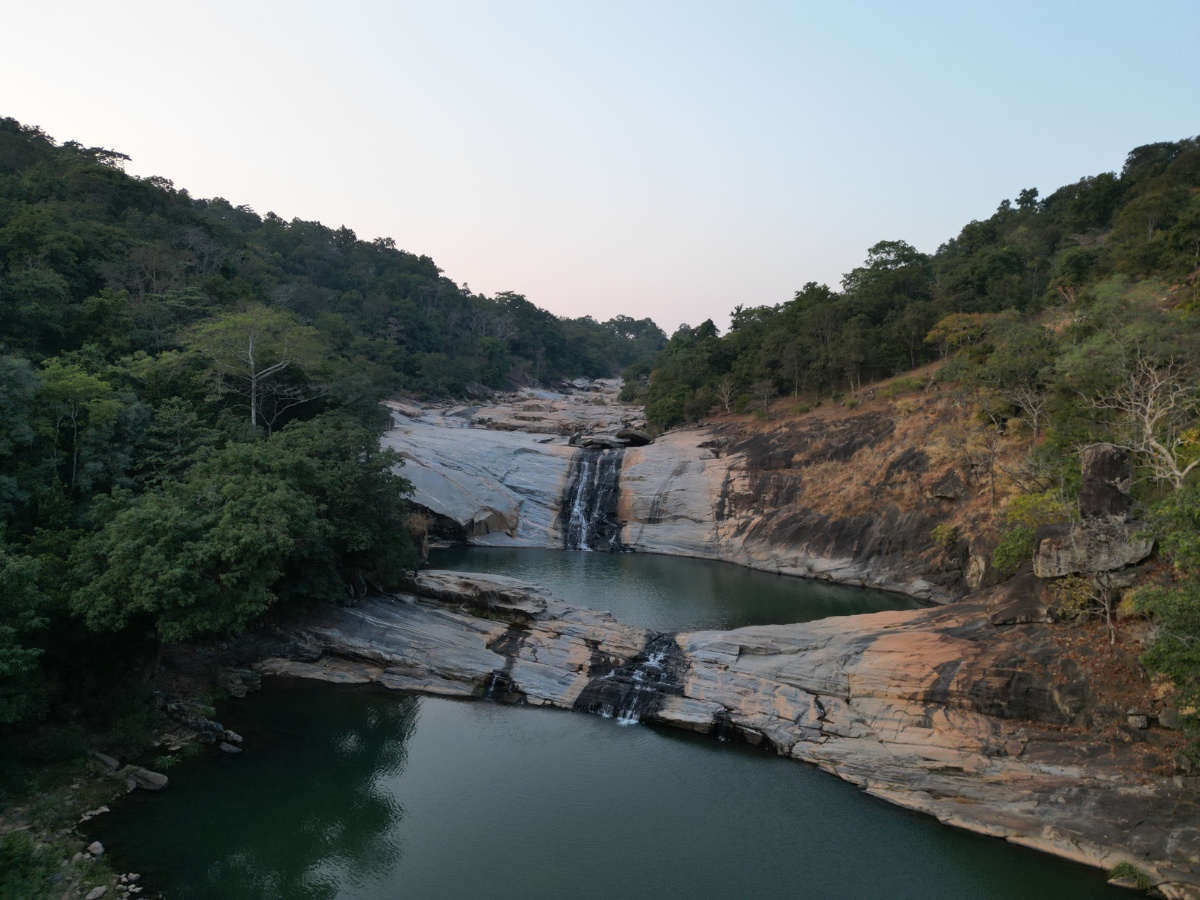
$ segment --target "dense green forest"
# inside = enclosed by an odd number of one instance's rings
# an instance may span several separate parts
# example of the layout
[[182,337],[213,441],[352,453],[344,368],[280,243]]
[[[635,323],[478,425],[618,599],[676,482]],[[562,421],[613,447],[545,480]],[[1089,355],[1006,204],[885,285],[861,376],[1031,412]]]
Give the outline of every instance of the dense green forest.
[[108,732],[108,747],[133,747],[154,714],[142,684],[163,643],[239,631],[277,602],[336,601],[394,581],[415,559],[403,500],[408,484],[392,470],[399,459],[380,449],[381,399],[399,392],[436,396],[463,395],[582,376],[609,376],[660,351],[666,336],[648,319],[562,319],[538,308],[519,294],[475,295],[443,276],[433,260],[397,249],[389,239],[362,241],[349,229],[259,214],[221,199],[197,199],[165,179],[130,177],[119,152],[55,141],[35,127],[0,118],[0,734],[10,757],[77,753],[87,733]]
[[[870,248],[864,264],[844,276],[840,291],[811,282],[780,306],[734,309],[730,331],[722,337],[711,321],[678,330],[653,365],[627,369],[625,397],[645,400],[648,418],[662,429],[724,410],[772,416],[785,396],[796,413],[830,401],[852,407],[876,392],[863,386],[938,361],[933,378],[957,395],[965,417],[994,452],[996,438],[1019,433],[1028,456],[1011,476],[1017,492],[994,517],[997,569],[1012,572],[1033,555],[1037,527],[1068,520],[1079,485],[1079,450],[1090,443],[1112,442],[1129,450],[1134,466],[1135,511],[1155,533],[1168,570],[1128,598],[1129,610],[1153,617],[1156,640],[1144,661],[1171,679],[1200,754],[1200,138],[1144,145],[1130,152],[1121,172],[1087,177],[1043,197],[1032,187],[1001,203],[990,219],[971,222],[930,256],[901,241],[883,241]],[[1111,621],[1116,596],[1081,596],[1077,602],[1099,604]],[[889,388],[921,389],[931,375],[899,380]]]

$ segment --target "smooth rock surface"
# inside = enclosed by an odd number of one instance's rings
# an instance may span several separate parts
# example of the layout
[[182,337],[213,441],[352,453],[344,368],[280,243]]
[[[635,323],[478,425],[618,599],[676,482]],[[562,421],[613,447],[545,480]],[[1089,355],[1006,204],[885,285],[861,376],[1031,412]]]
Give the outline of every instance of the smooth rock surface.
[[1080,514],[1082,518],[1109,517],[1125,518],[1131,509],[1132,499],[1129,492],[1132,481],[1132,469],[1128,452],[1112,444],[1097,444],[1083,448],[1081,455],[1082,474],[1078,504]]
[[[648,444],[625,448],[617,507],[623,528],[610,544],[637,551],[723,560],[761,570],[898,591],[927,600],[946,603],[963,593],[962,571],[944,565],[929,536],[934,522],[923,509],[905,509],[889,503],[855,513],[823,514],[804,504],[805,466],[843,461],[890,439],[894,426],[885,415],[854,415],[828,428],[819,423],[802,424],[778,434],[739,436],[714,427],[696,427],[665,433]],[[624,447],[624,435],[649,436],[630,426],[642,410],[616,402],[614,382],[582,396],[530,392],[494,405],[415,410],[410,405],[392,404],[396,426],[383,436],[383,445],[397,449],[407,462],[400,472],[414,484],[413,502],[456,524],[462,538],[483,546],[562,547],[566,539],[561,512],[576,450],[564,440],[545,443],[545,434],[567,436],[577,447]],[[919,479],[929,466],[924,453],[902,453],[883,471],[866,473],[893,485]],[[914,488],[922,496],[948,480],[939,475],[934,488]]]
[[130,771],[127,772],[128,777],[136,786],[146,790],[155,791],[163,790],[168,786],[169,780],[167,776],[147,769],[130,767]]
[[1153,549],[1153,539],[1142,535],[1146,525],[1140,523],[1094,518],[1077,525],[1046,529],[1038,534],[1040,538],[1034,559],[1034,573],[1043,578],[1053,578],[1073,574],[1095,574],[1113,572],[1141,562],[1149,557]]

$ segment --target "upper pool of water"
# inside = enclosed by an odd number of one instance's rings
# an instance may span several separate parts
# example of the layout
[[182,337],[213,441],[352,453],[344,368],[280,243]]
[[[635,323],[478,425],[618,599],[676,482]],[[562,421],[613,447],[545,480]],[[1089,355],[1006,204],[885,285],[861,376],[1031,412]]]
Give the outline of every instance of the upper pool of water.
[[610,611],[620,622],[656,631],[726,629],[754,625],[795,623],[833,616],[916,608],[923,604],[905,595],[767,573],[723,562],[646,554],[471,547],[434,550],[429,561],[433,567],[506,575],[538,584],[569,604]]

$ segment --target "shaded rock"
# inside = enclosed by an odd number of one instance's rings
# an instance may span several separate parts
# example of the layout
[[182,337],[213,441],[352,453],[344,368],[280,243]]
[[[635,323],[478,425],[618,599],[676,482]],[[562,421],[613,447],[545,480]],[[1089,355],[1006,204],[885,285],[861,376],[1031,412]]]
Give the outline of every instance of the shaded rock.
[[424,414],[424,410],[419,406],[411,402],[391,400],[392,401],[385,401],[384,405],[392,411],[409,418],[419,418]]
[[615,435],[616,439],[623,442],[626,446],[644,446],[653,442],[653,438],[646,432],[642,430],[630,427],[626,427],[617,431]]
[[610,450],[621,449],[626,446],[626,442],[621,440],[616,437],[607,435],[588,435],[581,438],[578,445],[585,449],[598,450]]
[[1046,597],[1042,580],[1031,574],[1024,574],[1015,577],[986,592],[988,620],[993,626],[1036,623],[1052,623],[1056,618],[1052,605]]
[[966,489],[961,477],[955,472],[949,472],[936,480],[928,487],[927,494],[930,498],[954,502],[962,500],[966,495]]
[[102,843],[98,841],[94,841],[86,848],[88,853],[95,857],[103,856],[105,852],[105,849]]
[[114,758],[106,754],[96,751],[89,751],[89,758],[98,762],[110,771],[115,771],[120,768],[119,762]]
[[1115,571],[1140,562],[1148,558],[1153,548],[1152,538],[1138,536],[1143,525],[1106,519],[1091,519],[1075,526],[1052,526],[1038,530],[1039,543],[1034,558],[1034,571],[1041,578],[1053,578],[1071,574],[1092,574]]
[[1174,707],[1169,706],[1165,706],[1156,717],[1158,724],[1162,727],[1171,730],[1177,730],[1181,728],[1183,724],[1179,713]]
[[261,676],[251,670],[239,668],[237,669],[226,669],[221,672],[220,679],[220,684],[233,698],[244,698],[250,691],[261,689]]
[[85,900],[100,900],[100,898],[104,897],[107,892],[107,886],[99,886],[94,888],[86,894]]
[[924,451],[910,446],[904,450],[888,464],[884,474],[884,480],[889,481],[899,475],[918,475],[928,470],[929,464],[929,457]]
[[533,618],[545,612],[547,607],[547,598],[526,582],[500,575],[463,574],[445,570],[424,570],[408,583],[422,596],[448,603],[461,604],[491,615],[519,621]]
[[1123,518],[1128,515],[1133,500],[1129,493],[1132,476],[1132,468],[1127,451],[1112,444],[1096,444],[1083,449],[1081,454],[1082,478],[1078,501],[1080,514],[1082,518],[1111,517]]
[[233,744],[223,741],[218,744],[218,749],[229,754],[237,754],[242,752],[242,748]]
[[165,775],[147,769],[130,767],[131,771],[128,772],[128,779],[134,783],[136,787],[152,791],[160,791],[167,787],[169,780]]
[[1142,730],[1149,728],[1149,715],[1143,711],[1135,709],[1129,709],[1126,715],[1126,723],[1132,728]]

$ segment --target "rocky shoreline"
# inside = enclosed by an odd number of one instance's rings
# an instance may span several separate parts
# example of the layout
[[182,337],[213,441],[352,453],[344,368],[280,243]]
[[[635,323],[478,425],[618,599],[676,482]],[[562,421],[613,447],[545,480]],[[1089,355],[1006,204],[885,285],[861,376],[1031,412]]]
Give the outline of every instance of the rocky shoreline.
[[[413,502],[436,518],[449,538],[483,546],[562,548],[571,541],[569,500],[579,454],[621,455],[610,518],[620,523],[619,545],[625,550],[726,561],[760,570],[893,591],[938,603],[951,602],[964,592],[963,565],[940,554],[929,536],[935,520],[924,510],[904,510],[894,504],[848,514],[832,514],[799,504],[816,466],[839,465],[859,450],[870,451],[891,439],[896,425],[880,414],[857,415],[832,430],[820,423],[811,434],[781,436],[797,453],[777,447],[780,435],[741,434],[737,426],[702,426],[669,432],[649,441],[641,408],[617,400],[618,381],[600,381],[557,392],[530,389],[479,405],[422,406],[404,402],[389,402],[394,424],[381,441],[405,458],[402,474],[414,484]],[[863,475],[864,480],[882,476],[888,489],[926,477],[926,492],[946,491],[941,474],[914,475],[911,455],[889,446],[885,453],[903,456]],[[938,507],[944,502],[931,496],[923,502]]]
[[1155,725],[1152,713],[1137,719],[1105,707],[1063,647],[1055,627],[1029,620],[1037,600],[1034,579],[1015,581],[950,606],[828,619],[803,624],[661,635],[624,625],[606,613],[566,606],[532,586],[503,577],[431,572],[422,574],[399,596],[367,599],[354,608],[324,608],[272,637],[260,637],[258,671],[342,683],[376,683],[389,688],[449,697],[480,697],[581,710],[738,738],[813,764],[894,804],[928,813],[946,823],[1107,869],[1125,861],[1143,871],[1165,897],[1200,897],[1200,778],[1168,774],[1173,735]]

